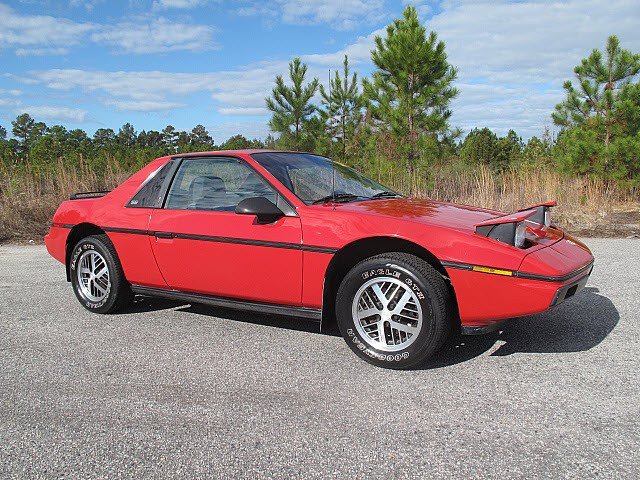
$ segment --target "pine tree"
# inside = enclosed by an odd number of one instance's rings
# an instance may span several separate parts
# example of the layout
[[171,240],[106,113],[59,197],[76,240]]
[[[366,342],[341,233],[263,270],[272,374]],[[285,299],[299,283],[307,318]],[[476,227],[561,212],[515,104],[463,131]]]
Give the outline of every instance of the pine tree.
[[172,125],[167,125],[162,131],[163,140],[169,152],[174,153],[177,145],[179,133]]
[[341,159],[345,161],[347,144],[359,121],[362,107],[362,97],[359,90],[357,73],[350,74],[349,69],[348,58],[345,54],[342,75],[336,71],[334,79],[330,79],[329,92],[325,90],[324,86],[320,85],[323,109],[321,111],[321,116],[326,125],[328,132],[332,138],[336,138],[341,143]]
[[571,81],[566,81],[563,86],[567,95],[565,101],[557,105],[552,117],[555,124],[568,129],[573,126],[604,127],[604,143],[607,149],[611,141],[611,130],[616,121],[616,101],[620,92],[640,71],[640,56],[620,47],[620,42],[615,35],[608,38],[604,56],[599,50],[594,49],[588,58],[583,59],[580,65],[575,67],[574,72],[578,81],[578,87],[574,87]]
[[22,151],[27,151],[33,132],[35,121],[28,113],[23,113],[16,118],[12,123],[12,134],[19,140]]
[[116,142],[121,146],[131,148],[136,144],[137,136],[135,129],[132,124],[126,123],[120,128],[118,133],[116,136]]
[[318,87],[318,80],[314,79],[306,85],[303,86],[308,67],[297,57],[289,65],[289,74],[292,85],[291,87],[286,85],[282,76],[278,75],[275,81],[275,86],[272,91],[272,96],[266,99],[266,106],[273,114],[269,124],[272,131],[280,133],[286,139],[292,136],[292,145],[295,150],[299,150],[302,140],[302,136],[305,126],[317,108],[310,102]]
[[418,141],[421,136],[436,136],[444,134],[448,129],[448,120],[451,114],[449,107],[450,102],[458,93],[457,89],[452,85],[457,76],[457,71],[448,63],[444,42],[438,40],[434,31],[427,34],[426,28],[420,23],[415,7],[408,5],[403,14],[403,18],[394,20],[387,28],[385,38],[375,37],[376,48],[372,52],[372,59],[377,69],[373,74],[371,81],[364,81],[364,92],[369,101],[372,117],[391,131],[401,144],[407,146],[410,173],[418,156]]
[[497,135],[486,127],[481,129],[475,128],[466,136],[461,146],[461,157],[466,163],[473,164],[491,164],[497,157],[499,149]]
[[93,137],[93,141],[95,146],[99,148],[108,148],[112,147],[115,142],[116,136],[114,130],[110,128],[100,128],[95,131]]
[[190,141],[192,145],[197,146],[203,147],[208,149],[213,148],[214,144],[213,138],[210,135],[206,128],[203,125],[199,124],[192,129],[190,136]]

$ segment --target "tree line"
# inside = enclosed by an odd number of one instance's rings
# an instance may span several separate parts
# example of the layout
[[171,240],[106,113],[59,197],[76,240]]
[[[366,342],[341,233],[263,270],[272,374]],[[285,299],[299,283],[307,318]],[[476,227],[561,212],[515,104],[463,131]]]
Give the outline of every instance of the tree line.
[[401,16],[388,26],[384,35],[376,38],[371,58],[375,69],[370,78],[360,79],[345,55],[341,71],[335,71],[325,86],[316,78],[308,79],[308,67],[298,58],[292,59],[287,76],[278,75],[265,105],[271,114],[269,125],[273,134],[263,141],[236,135],[218,146],[202,124],[189,131],[179,131],[170,125],[160,132],[152,130],[137,132],[129,122],[116,131],[101,127],[91,138],[81,129],[68,130],[60,125],[48,126],[24,113],[11,123],[12,138],[7,139],[7,130],[0,126],[0,158],[3,164],[12,168],[46,169],[61,159],[71,164],[80,160],[99,170],[107,157],[116,159],[124,169],[135,169],[152,158],[166,154],[216,149],[271,148],[317,152],[358,168],[379,179],[401,176],[408,178],[410,187],[427,178],[433,165],[450,169],[453,174],[483,165],[499,173],[509,168],[527,168],[543,165],[568,174],[598,176],[628,186],[640,186],[640,56],[622,48],[615,35],[609,38],[603,51],[596,49],[574,69],[575,80],[564,83],[565,97],[550,117],[559,130],[555,136],[548,130],[526,142],[513,130],[500,137],[487,128],[474,128],[463,139],[461,130],[450,125],[451,103],[460,93],[454,85],[459,71],[447,61],[446,44],[420,22],[415,7],[408,6]]
[[234,135],[219,146],[215,144],[214,140],[203,125],[197,125],[190,131],[180,131],[169,125],[161,131],[151,130],[137,132],[132,124],[126,122],[117,132],[110,128],[98,128],[91,137],[82,129],[69,130],[61,125],[49,126],[32,118],[29,114],[23,113],[11,122],[12,138],[7,138],[7,130],[0,125],[0,158],[5,166],[20,171],[26,168],[43,171],[56,167],[59,158],[70,164],[84,162],[94,168],[100,169],[108,158],[115,158],[124,170],[138,168],[155,157],[170,154],[222,149],[265,148],[265,142],[256,139],[250,140],[241,135]]

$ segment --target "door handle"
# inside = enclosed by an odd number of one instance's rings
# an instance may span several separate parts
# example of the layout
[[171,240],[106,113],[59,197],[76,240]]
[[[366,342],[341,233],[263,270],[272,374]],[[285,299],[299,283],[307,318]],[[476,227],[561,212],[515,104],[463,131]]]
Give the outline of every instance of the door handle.
[[170,239],[174,238],[175,235],[173,233],[167,232],[154,232],[154,236],[157,238],[166,239]]

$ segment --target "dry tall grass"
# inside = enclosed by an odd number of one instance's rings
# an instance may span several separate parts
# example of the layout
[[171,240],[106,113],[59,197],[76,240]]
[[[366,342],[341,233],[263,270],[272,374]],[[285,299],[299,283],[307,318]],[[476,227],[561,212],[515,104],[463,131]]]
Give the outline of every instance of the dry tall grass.
[[638,209],[638,192],[621,189],[614,183],[595,178],[580,177],[563,175],[548,168],[537,168],[533,169],[515,168],[499,174],[482,165],[473,171],[453,174],[446,168],[437,168],[431,171],[431,179],[397,176],[381,180],[401,192],[412,192],[415,196],[450,202],[483,207],[508,212],[512,212],[533,204],[556,199],[559,205],[553,211],[554,222],[563,227],[584,232],[598,223],[616,208]]
[[[444,167],[431,170],[429,178],[421,177],[410,178],[406,175],[395,175],[391,178],[379,178],[385,183],[401,192],[414,192],[415,196],[484,207],[510,212],[541,201],[556,200],[560,203],[554,211],[554,220],[560,225],[569,229],[584,232],[600,221],[615,208],[624,205],[637,207],[637,194],[617,188],[615,184],[596,179],[565,176],[551,170],[542,168],[530,170],[516,169],[497,175],[488,168],[482,167],[470,172],[453,174]],[[57,206],[73,192],[94,190],[111,189],[123,181],[131,172],[124,172],[115,160],[109,160],[103,174],[99,176],[83,162],[76,168],[59,163],[54,173],[40,173],[27,170],[18,175],[0,171],[0,242],[29,240],[40,241],[47,230]]]
[[107,162],[104,173],[100,176],[83,162],[77,167],[69,167],[60,161],[56,167],[54,173],[41,173],[28,170],[18,173],[0,172],[0,242],[32,240],[39,242],[48,230],[54,213],[61,202],[69,198],[69,194],[80,191],[107,190],[113,189],[130,175],[122,170],[116,161],[112,160]]

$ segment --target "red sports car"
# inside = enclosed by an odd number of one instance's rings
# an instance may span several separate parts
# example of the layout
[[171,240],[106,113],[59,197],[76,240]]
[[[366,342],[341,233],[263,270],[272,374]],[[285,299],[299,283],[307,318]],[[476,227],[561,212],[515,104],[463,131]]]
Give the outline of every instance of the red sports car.
[[321,156],[306,153],[248,150],[184,154],[156,159],[111,192],[76,194],[59,206],[45,240],[49,253],[66,266],[67,278],[84,308],[106,314],[129,305],[137,294],[318,320],[323,329],[336,322],[346,342],[357,355],[375,365],[393,368],[410,368],[422,362],[439,348],[452,330],[474,335],[495,329],[503,319],[541,312],[572,296],[585,285],[593,267],[593,256],[585,245],[553,226],[549,218],[553,202],[532,206],[512,214],[473,207],[404,197],[353,170]]

